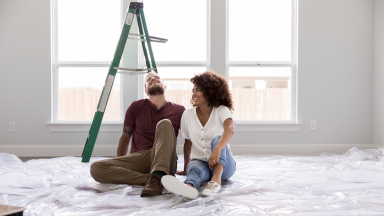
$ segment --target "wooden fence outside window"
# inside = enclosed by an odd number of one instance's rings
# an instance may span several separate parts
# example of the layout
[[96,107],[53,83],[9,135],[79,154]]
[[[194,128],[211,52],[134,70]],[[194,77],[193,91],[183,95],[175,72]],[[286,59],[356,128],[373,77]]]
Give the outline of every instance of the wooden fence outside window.
[[[290,89],[282,88],[278,89],[274,89],[231,89],[235,110],[232,116],[236,119],[247,120],[290,120]],[[84,88],[76,89],[59,89],[59,120],[92,120],[101,94],[101,90],[89,89]],[[112,90],[109,99],[103,120],[120,120],[120,90]],[[183,105],[187,108],[193,107],[190,103],[191,95],[191,89],[172,90],[169,89],[165,91],[165,98],[169,101]]]

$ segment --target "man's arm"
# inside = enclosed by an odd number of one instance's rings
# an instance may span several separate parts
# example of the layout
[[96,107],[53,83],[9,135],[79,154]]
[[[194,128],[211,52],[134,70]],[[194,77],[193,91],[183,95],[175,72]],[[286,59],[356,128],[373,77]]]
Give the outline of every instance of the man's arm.
[[133,128],[129,127],[124,125],[122,134],[121,134],[118,145],[117,150],[117,157],[124,156],[126,155],[128,151],[129,143],[131,137],[133,133]]
[[183,148],[184,154],[184,170],[182,171],[177,171],[176,174],[181,175],[186,175],[186,171],[187,167],[190,162],[191,159],[190,158],[192,143],[189,139],[185,139],[185,143]]

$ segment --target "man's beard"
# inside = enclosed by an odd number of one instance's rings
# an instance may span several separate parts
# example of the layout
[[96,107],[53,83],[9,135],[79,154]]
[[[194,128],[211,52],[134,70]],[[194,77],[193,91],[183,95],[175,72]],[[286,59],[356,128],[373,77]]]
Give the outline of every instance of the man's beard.
[[162,84],[158,83],[156,83],[152,84],[152,85],[148,87],[148,94],[151,95],[160,95],[164,94],[164,89]]

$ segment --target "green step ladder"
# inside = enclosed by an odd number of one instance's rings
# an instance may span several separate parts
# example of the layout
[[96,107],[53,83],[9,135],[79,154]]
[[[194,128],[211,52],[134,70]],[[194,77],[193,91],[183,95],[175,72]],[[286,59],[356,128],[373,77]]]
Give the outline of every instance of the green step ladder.
[[[151,45],[151,41],[163,43],[167,42],[167,39],[149,36],[143,10],[143,3],[137,2],[131,2],[126,16],[124,24],[112,62],[110,66],[103,90],[100,97],[97,109],[94,116],[93,120],[82,154],[82,162],[89,162],[91,157],[100,127],[109,96],[112,88],[116,73],[139,74],[144,74],[153,71],[157,72],[156,64],[154,58]],[[146,69],[136,69],[120,68],[119,66],[127,39],[135,39],[127,36],[129,35],[138,36],[141,38],[136,40],[141,40],[143,51],[146,61]],[[129,34],[135,14],[137,19],[137,23],[139,28],[139,34]],[[149,61],[145,41],[147,44],[151,62]],[[131,72],[124,72],[129,71]]]

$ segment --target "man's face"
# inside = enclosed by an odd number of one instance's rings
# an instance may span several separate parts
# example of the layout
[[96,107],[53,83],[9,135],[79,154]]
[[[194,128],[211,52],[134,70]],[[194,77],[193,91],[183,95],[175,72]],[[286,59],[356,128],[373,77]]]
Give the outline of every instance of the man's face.
[[148,95],[159,95],[164,94],[164,92],[166,88],[163,82],[157,73],[151,72],[146,76],[145,80],[146,84],[145,87],[145,91],[147,94]]

